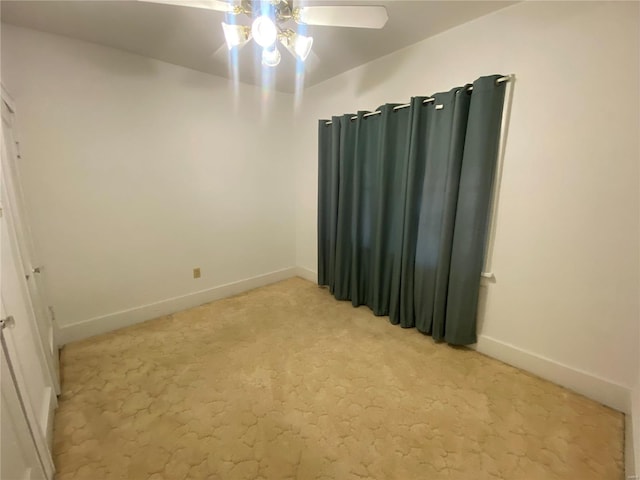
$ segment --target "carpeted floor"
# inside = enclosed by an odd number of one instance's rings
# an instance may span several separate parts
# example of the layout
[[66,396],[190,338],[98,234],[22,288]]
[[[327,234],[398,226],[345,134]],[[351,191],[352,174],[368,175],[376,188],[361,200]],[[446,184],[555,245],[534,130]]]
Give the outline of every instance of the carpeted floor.
[[297,278],[64,347],[62,355],[63,392],[55,421],[54,448],[58,479],[304,479],[401,479],[618,480],[623,478],[623,415],[576,394],[470,350],[438,344],[413,329],[404,330],[362,307],[354,310],[348,302],[336,302],[328,291]]

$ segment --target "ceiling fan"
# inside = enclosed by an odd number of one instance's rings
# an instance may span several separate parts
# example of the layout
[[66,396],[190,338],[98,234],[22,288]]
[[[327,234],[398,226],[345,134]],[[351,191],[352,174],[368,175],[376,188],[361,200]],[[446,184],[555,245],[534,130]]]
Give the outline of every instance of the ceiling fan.
[[252,39],[262,48],[262,64],[269,67],[274,67],[279,64],[281,56],[277,46],[278,42],[300,62],[304,62],[311,52],[313,37],[303,35],[285,25],[291,21],[301,25],[314,25],[380,29],[386,24],[388,17],[385,6],[350,6],[346,5],[326,6],[308,6],[294,7],[292,0],[139,0],[144,2],[165,4],[219,11],[233,17],[246,14],[251,20],[251,26],[241,24],[221,22],[228,50],[242,47]]

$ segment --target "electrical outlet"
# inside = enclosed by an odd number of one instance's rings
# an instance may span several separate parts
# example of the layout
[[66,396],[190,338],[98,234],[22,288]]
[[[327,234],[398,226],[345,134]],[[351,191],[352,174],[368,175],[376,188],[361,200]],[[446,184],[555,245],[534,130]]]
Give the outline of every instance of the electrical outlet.
[[193,278],[196,279],[201,277],[201,272],[199,267],[193,269]]

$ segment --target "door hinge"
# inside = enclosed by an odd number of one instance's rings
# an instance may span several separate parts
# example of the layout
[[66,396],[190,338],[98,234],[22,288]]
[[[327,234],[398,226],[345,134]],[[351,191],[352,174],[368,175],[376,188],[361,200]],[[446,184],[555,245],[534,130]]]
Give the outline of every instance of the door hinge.
[[15,321],[13,316],[7,316],[6,318],[2,319],[0,319],[0,329],[4,329],[8,327],[11,328],[15,325]]
[[55,323],[56,319],[55,313],[53,307],[54,306],[48,306],[48,309],[50,314],[50,318],[52,323]]
[[[35,274],[39,274],[42,272],[43,266],[39,266],[35,267],[32,267],[31,269],[31,273]],[[25,277],[28,281],[29,280],[31,276],[29,272],[28,274],[25,275]]]

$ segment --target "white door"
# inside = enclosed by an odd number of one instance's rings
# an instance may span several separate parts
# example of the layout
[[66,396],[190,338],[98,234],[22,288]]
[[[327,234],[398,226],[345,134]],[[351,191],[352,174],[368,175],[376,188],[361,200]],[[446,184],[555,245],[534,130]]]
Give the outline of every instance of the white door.
[[34,261],[34,250],[27,220],[19,173],[19,154],[13,131],[13,124],[14,110],[7,98],[6,92],[2,89],[2,137],[3,141],[2,152],[2,172],[4,196],[2,200],[4,208],[11,213],[12,229],[15,235],[17,246],[17,254],[20,258],[20,269],[26,280],[28,299],[35,318],[38,338],[46,355],[46,367],[56,394],[60,394],[58,355],[58,350],[56,340],[56,331],[52,316],[52,311],[49,309],[42,280],[45,268]]
[[[25,270],[20,253],[15,220],[5,174],[7,151],[3,116],[3,122],[0,170],[0,319],[11,325],[2,329],[2,354],[10,367],[8,378],[3,372],[2,383],[3,415],[11,411],[11,424],[4,416],[1,421],[3,449],[25,448],[24,439],[30,437],[37,454],[38,461],[46,478],[53,479],[52,442],[53,413],[57,403],[55,384],[48,364],[51,360],[49,353],[43,346],[25,275]],[[25,462],[17,461],[16,465],[7,468],[16,469],[20,476],[20,469],[28,463],[29,472],[38,478],[26,453]],[[9,378],[13,381],[16,396],[12,396],[10,385],[4,382]],[[14,397],[18,397],[19,411],[15,407]]]
[[1,385],[0,412],[1,427],[0,432],[0,478],[4,480],[43,480],[47,478],[44,471],[29,425],[26,418],[3,344],[0,353],[0,381]]
[[[13,371],[9,364],[3,331],[5,327],[10,329],[13,318],[4,317],[4,307],[0,301],[0,432],[0,478],[12,480],[45,479],[45,474],[24,408],[17,389]],[[0,252],[3,248],[2,235],[0,235]],[[2,258],[0,254],[0,271],[2,271]],[[3,171],[0,165],[0,178]],[[0,218],[2,215],[2,210],[0,210]]]

